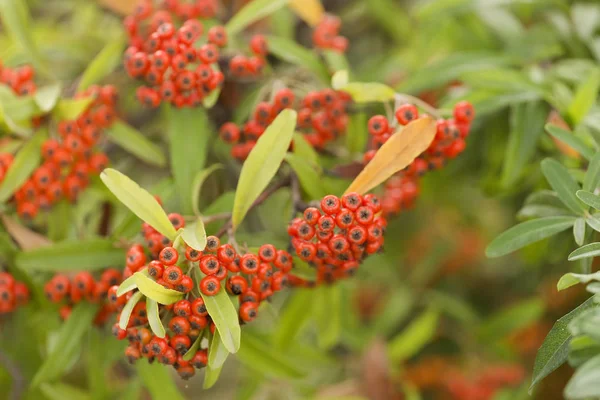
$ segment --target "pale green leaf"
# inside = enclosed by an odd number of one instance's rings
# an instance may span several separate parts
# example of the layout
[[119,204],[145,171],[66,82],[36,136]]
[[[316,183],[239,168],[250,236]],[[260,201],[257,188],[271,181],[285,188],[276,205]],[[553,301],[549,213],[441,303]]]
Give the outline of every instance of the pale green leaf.
[[128,124],[121,120],[117,120],[112,124],[110,128],[106,130],[107,138],[141,160],[153,165],[161,167],[166,166],[166,158],[160,146],[147,139],[143,134]]
[[137,272],[133,275],[137,288],[141,292],[147,297],[161,304],[167,305],[175,303],[183,298],[183,293],[170,289],[165,288],[161,285],[149,277],[147,269]]

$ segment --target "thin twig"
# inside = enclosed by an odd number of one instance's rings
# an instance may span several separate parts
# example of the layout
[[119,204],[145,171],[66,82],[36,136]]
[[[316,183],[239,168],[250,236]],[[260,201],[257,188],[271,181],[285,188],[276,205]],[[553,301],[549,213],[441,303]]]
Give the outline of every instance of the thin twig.
[[0,351],[0,364],[3,365],[6,370],[10,375],[12,379],[13,383],[12,388],[9,399],[13,400],[17,400],[22,398],[24,387],[24,378],[19,368],[7,355]]
[[223,212],[225,213],[221,213],[207,216],[202,218],[203,223],[206,224],[220,220],[231,218],[232,213],[230,212]]

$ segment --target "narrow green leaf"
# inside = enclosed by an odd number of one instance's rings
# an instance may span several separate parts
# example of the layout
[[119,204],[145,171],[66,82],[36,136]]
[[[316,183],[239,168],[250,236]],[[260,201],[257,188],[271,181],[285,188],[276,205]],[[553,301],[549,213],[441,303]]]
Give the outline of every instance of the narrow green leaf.
[[47,136],[46,130],[39,130],[18,152],[11,166],[6,173],[0,185],[0,202],[6,202],[21,186],[29,177],[34,170],[39,166],[41,159],[41,147]]
[[583,218],[578,218],[575,222],[573,227],[573,231],[574,239],[577,245],[581,246],[584,243],[586,230],[586,220]]
[[596,256],[600,255],[600,242],[594,242],[596,243],[591,243],[583,246],[575,250],[569,254],[568,259],[569,261],[573,261],[578,260],[584,258],[596,257]]
[[215,324],[225,348],[231,353],[236,353],[240,347],[240,337],[241,333],[237,311],[223,287],[216,296],[208,296],[201,294],[208,312]]
[[576,193],[580,188],[579,184],[573,179],[566,168],[556,160],[552,159],[544,159],[541,164],[541,168],[543,173],[550,185],[557,193],[559,197],[567,207],[577,214],[582,214],[586,209],[583,205],[577,198]]
[[375,82],[366,83],[356,82],[352,82],[347,84],[339,89],[350,94],[356,103],[385,102],[394,100],[395,90],[386,85]]
[[600,396],[600,354],[587,361],[581,367],[577,369],[565,388],[564,393],[566,399],[573,400],[583,400],[592,398],[596,398]]
[[201,251],[205,249],[207,242],[207,235],[205,229],[204,224],[201,218],[197,218],[195,222],[191,223],[184,228],[181,234],[181,237],[187,245],[191,247],[196,250]]
[[576,218],[572,217],[564,217],[559,216],[555,217],[546,217],[524,222],[513,227],[504,232],[497,237],[490,243],[486,249],[486,255],[491,258],[503,256],[530,244],[551,236],[572,227],[575,222]]
[[176,231],[166,214],[156,199],[152,195],[142,188],[135,182],[125,175],[111,168],[107,168],[102,172],[100,176],[103,182],[116,197],[120,201],[135,214],[141,219],[146,222],[159,232],[171,239],[175,239]]
[[253,23],[270,15],[284,6],[290,1],[288,0],[254,0],[249,2],[243,7],[235,13],[235,14],[228,22],[225,27],[227,31],[228,35],[232,36],[237,34]]
[[139,362],[134,365],[138,375],[150,394],[152,399],[186,400],[185,398],[178,389],[174,379],[170,372],[171,370],[158,363]]
[[586,171],[583,184],[583,190],[585,191],[594,192],[600,183],[600,152],[597,152],[591,160]]
[[[211,91],[210,94],[203,99],[202,103],[205,108],[208,109],[212,108],[217,102],[219,98],[222,89],[222,85]],[[211,63],[211,68],[215,71],[220,71],[220,69],[218,63],[213,63],[212,65]]]
[[15,260],[15,264],[20,268],[29,271],[44,271],[48,272],[69,271],[92,270],[100,270],[112,265],[121,265],[125,257],[125,250],[120,248],[116,248],[111,240],[105,239],[87,239],[85,240],[73,241],[73,240],[61,242],[31,250],[25,251],[18,254]]
[[312,146],[308,143],[303,134],[295,132],[293,136],[293,153],[297,156],[311,163],[314,168],[320,168],[319,161],[319,155]]
[[584,283],[584,284],[588,283],[593,280],[600,280],[600,273],[596,272],[598,273],[586,274],[565,273],[560,279],[557,284],[557,290],[560,291],[566,289],[575,285],[579,283]]
[[62,324],[58,333],[53,347],[53,351],[48,354],[43,363],[36,373],[32,381],[31,386],[36,387],[42,383],[54,380],[62,376],[73,352],[80,348],[82,339],[86,332],[93,327],[92,323],[96,315],[98,306],[87,302],[82,302],[75,306],[72,311],[69,318]]
[[189,361],[193,358],[198,350],[202,340],[203,336],[201,335],[196,338],[196,340],[192,344],[190,348],[183,356],[183,360]]
[[214,369],[207,366],[205,369],[205,373],[203,385],[203,389],[210,389],[217,381],[220,375],[222,368],[222,366]]
[[152,331],[156,336],[160,338],[164,338],[166,334],[165,329],[161,321],[159,314],[159,310],[157,302],[150,298],[146,298],[146,307],[148,322]]
[[417,318],[403,331],[389,342],[388,347],[388,355],[393,362],[400,362],[413,356],[432,340],[436,332],[439,318],[439,311],[431,309],[422,314]]
[[535,385],[559,367],[567,360],[569,349],[569,344],[572,337],[567,327],[571,320],[586,310],[597,305],[594,301],[594,297],[591,297],[582,304],[569,313],[558,320],[546,337],[536,356],[533,372],[532,381],[529,391],[530,393]]
[[140,301],[143,296],[143,292],[137,291],[139,292],[134,293],[131,297],[127,302],[121,312],[119,319],[119,329],[127,329],[130,317],[135,306]]
[[161,304],[168,305],[176,302],[183,298],[183,293],[170,289],[165,288],[161,285],[149,277],[147,269],[134,273],[134,280],[139,291],[143,293],[147,297]]
[[343,53],[335,50],[324,50],[322,54],[331,72],[344,71],[349,71],[350,67],[348,61]]
[[368,138],[368,131],[364,129],[367,125],[367,116],[365,112],[358,112],[350,116],[349,124],[346,136],[346,145],[351,153],[364,153]]
[[136,277],[135,279],[132,275],[122,282],[119,286],[116,294],[119,297],[123,295],[128,292],[137,288],[136,281]]
[[329,74],[326,68],[318,57],[311,51],[300,45],[293,40],[274,36],[267,36],[267,40],[270,54],[277,58],[287,62],[304,68],[314,73],[314,74],[325,82],[329,82]]
[[290,145],[296,124],[297,112],[287,109],[282,111],[260,137],[243,165],[238,182],[232,217],[232,224],[234,229],[241,223],[252,204],[266,187],[277,172],[283,160]]
[[301,378],[307,373],[298,367],[298,363],[290,357],[286,357],[283,353],[274,350],[273,347],[266,343],[261,339],[255,336],[250,332],[245,331],[242,345],[236,357],[247,367],[260,372],[265,375],[282,378]]
[[210,175],[215,171],[223,168],[223,164],[213,164],[213,165],[198,172],[193,180],[191,196],[192,194],[192,201],[191,199],[194,214],[198,216],[201,214],[199,208],[200,193],[203,184]]
[[121,62],[122,55],[125,45],[125,38],[121,36],[105,45],[105,46],[88,65],[81,78],[78,85],[78,91],[83,91],[91,85],[99,82],[117,68]]
[[305,160],[292,153],[287,153],[285,157],[286,162],[292,167],[298,178],[301,186],[311,199],[319,199],[327,194],[325,189],[322,184],[322,178],[318,172]]
[[572,133],[557,126],[552,124],[546,124],[545,127],[546,131],[552,136],[557,139],[571,147],[587,159],[590,160],[594,157],[595,151],[586,144],[583,140],[576,136]]
[[600,232],[600,220],[599,218],[593,215],[588,215],[585,219],[586,223],[594,230],[598,232]]
[[188,214],[193,213],[192,198],[192,193],[195,174],[204,168],[209,145],[212,134],[211,124],[204,109],[200,108],[180,108],[168,107],[167,111],[171,169],[176,185],[182,208],[181,213]]
[[588,113],[596,101],[600,87],[600,68],[595,68],[591,70],[589,75],[586,80],[582,81],[578,87],[574,97],[567,111],[571,121],[574,125],[578,125]]
[[576,196],[582,201],[589,206],[590,206],[597,210],[600,210],[600,196],[594,194],[583,190],[579,190],[576,192]]
[[73,400],[91,400],[92,398],[89,394],[82,390],[74,386],[63,383],[58,382],[52,384],[46,383],[40,384],[40,391],[44,394],[44,398],[48,400],[62,400],[66,399]]
[[281,350],[287,349],[293,342],[304,326],[311,315],[312,305],[314,297],[314,291],[311,289],[296,289],[290,296],[279,317],[277,328],[274,334],[274,344],[276,349]]
[[221,368],[226,360],[230,353],[225,347],[220,337],[218,330],[216,330],[211,340],[210,347],[208,354],[208,367],[215,369]]
[[46,113],[52,110],[57,103],[62,89],[60,82],[58,82],[42,87],[38,88],[34,96],[34,99],[40,110]]
[[341,333],[342,305],[342,295],[340,285],[333,285],[329,286],[321,286],[315,290],[315,298],[313,301],[313,307],[312,312],[318,325],[318,343],[320,348],[327,349],[335,345],[339,341],[339,337]]
[[73,120],[78,118],[87,109],[94,99],[91,96],[77,99],[65,99],[63,98],[59,100],[53,110],[53,116],[58,120]]
[[511,304],[494,313],[481,324],[478,329],[478,334],[481,341],[487,343],[494,342],[539,320],[542,316],[545,310],[544,303],[540,298],[535,297],[521,300],[514,304]]
[[153,143],[137,130],[121,120],[116,120],[110,128],[106,130],[107,134],[107,138],[141,160],[153,165],[161,167],[166,166],[166,158],[160,146]]

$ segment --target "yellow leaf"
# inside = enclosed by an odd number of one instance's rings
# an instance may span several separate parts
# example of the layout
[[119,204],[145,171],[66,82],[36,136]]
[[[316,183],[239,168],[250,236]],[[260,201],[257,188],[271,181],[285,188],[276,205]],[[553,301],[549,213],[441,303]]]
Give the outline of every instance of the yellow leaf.
[[322,4],[320,0],[291,0],[289,3],[289,8],[299,17],[311,26],[315,26],[320,22],[323,17],[324,13],[324,9]]
[[407,166],[417,157],[427,149],[433,140],[436,132],[436,120],[430,117],[425,117],[414,121],[398,131],[386,141],[384,145],[379,149],[374,157],[366,166],[347,189],[346,193],[352,192],[365,193],[382,183],[393,175]]

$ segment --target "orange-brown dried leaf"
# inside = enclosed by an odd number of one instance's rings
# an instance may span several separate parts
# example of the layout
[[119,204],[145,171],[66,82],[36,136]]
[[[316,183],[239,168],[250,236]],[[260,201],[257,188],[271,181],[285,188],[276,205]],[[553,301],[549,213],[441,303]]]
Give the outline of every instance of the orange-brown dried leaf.
[[300,18],[305,21],[308,25],[313,26],[317,25],[323,17],[324,13],[324,9],[322,4],[320,0],[291,0],[288,5],[291,10]]
[[424,117],[410,123],[403,128],[399,130],[386,141],[373,158],[351,184],[346,191],[346,193],[355,192],[362,194],[366,193],[385,181],[393,175],[406,167],[417,157],[427,149],[433,140],[436,130],[436,123],[434,119],[430,117]]

